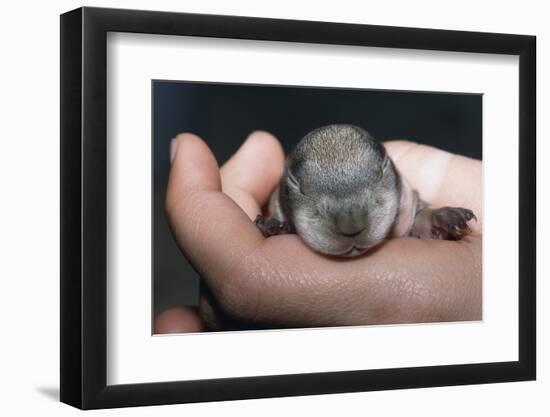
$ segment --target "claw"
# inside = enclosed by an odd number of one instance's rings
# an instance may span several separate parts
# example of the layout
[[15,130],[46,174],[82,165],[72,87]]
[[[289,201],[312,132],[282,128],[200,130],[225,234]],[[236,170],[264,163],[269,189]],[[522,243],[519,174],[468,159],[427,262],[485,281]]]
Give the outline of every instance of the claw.
[[276,235],[292,233],[292,231],[289,222],[282,222],[276,219],[269,219],[262,215],[257,215],[254,221],[254,223],[260,231],[264,237],[270,237]]
[[[458,207],[444,207],[433,211],[432,225],[439,230],[439,234],[448,240],[459,240],[471,232],[468,222],[473,219],[477,222],[477,218],[472,210]],[[438,238],[432,227],[431,234],[431,239]]]
[[464,211],[464,216],[468,221],[472,219],[475,219],[477,223],[477,218],[473,212],[472,210],[467,209],[465,210]]

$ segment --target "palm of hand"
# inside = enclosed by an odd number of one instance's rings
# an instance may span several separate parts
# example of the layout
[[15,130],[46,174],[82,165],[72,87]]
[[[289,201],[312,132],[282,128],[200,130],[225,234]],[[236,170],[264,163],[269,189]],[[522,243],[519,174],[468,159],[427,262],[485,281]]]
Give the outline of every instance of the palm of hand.
[[458,242],[422,240],[411,238],[391,239],[366,256],[345,260],[321,256],[310,249],[295,235],[285,235],[264,239],[251,221],[261,210],[282,173],[284,157],[280,144],[272,135],[256,131],[220,170],[208,147],[197,136],[182,134],[173,142],[173,161],[166,201],[167,213],[175,236],[182,250],[201,275],[224,312],[243,321],[291,327],[469,320],[481,319],[481,233],[483,221],[481,207],[481,162],[454,155],[429,147],[401,141],[387,142],[385,146],[397,168],[425,200],[437,206],[450,205],[471,207],[478,215],[479,221],[473,225],[473,234]]

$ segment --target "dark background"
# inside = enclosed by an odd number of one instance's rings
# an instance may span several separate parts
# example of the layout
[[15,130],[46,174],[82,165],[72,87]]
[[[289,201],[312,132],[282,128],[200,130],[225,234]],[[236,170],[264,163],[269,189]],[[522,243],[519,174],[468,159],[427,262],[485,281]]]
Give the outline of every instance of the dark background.
[[167,308],[179,306],[197,306],[199,294],[199,278],[177,247],[170,232],[164,212],[164,200],[169,168],[169,148],[171,139],[181,132],[192,132],[203,138],[210,147],[221,165],[234,153],[250,132],[257,130],[267,130],[280,139],[286,153],[308,132],[320,126],[336,123],[346,123],[360,126],[382,141],[390,139],[405,139],[422,143],[482,160],[482,96],[477,94],[436,93],[351,89],[266,86],[153,80],[153,86],[153,207],[153,301],[155,317]]

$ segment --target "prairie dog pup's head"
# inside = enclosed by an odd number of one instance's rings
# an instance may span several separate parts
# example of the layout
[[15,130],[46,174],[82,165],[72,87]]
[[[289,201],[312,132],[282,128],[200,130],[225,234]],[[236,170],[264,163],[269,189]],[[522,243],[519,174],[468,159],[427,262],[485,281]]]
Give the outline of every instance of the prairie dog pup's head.
[[382,241],[390,231],[397,212],[399,196],[397,176],[392,163],[382,146],[377,142],[363,129],[349,125],[330,125],[315,130],[306,135],[287,158],[286,168],[282,179],[281,190],[286,206],[286,210],[299,235],[311,247],[321,253],[338,256],[357,256]]

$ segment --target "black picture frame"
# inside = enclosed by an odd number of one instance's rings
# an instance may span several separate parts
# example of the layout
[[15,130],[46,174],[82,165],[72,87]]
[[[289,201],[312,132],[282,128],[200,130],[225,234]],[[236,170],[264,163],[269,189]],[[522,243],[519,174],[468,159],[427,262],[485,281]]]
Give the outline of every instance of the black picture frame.
[[[536,378],[536,140],[536,40],[534,36],[441,30],[242,17],[96,8],[83,7],[61,15],[61,304],[60,312],[61,328],[61,401],[79,408],[87,409],[320,394],[532,380]],[[107,385],[106,242],[107,237],[106,112],[106,40],[108,32],[122,32],[328,44],[517,55],[519,59],[519,332],[519,361],[335,372],[116,385]]]

